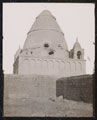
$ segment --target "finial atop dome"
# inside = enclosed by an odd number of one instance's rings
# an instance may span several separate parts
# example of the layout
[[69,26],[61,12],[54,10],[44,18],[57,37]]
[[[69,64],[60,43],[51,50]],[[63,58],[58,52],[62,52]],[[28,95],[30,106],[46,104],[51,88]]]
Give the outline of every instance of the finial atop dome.
[[76,37],[76,42],[78,42],[78,37]]

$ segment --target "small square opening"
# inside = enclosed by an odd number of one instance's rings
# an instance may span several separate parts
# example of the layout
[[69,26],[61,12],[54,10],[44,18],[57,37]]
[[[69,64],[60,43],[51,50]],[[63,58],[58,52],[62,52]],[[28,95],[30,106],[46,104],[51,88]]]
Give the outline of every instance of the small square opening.
[[49,45],[50,44],[46,43],[45,42],[44,47],[49,47]]
[[55,54],[54,53],[53,49],[52,51],[49,52],[49,55]]

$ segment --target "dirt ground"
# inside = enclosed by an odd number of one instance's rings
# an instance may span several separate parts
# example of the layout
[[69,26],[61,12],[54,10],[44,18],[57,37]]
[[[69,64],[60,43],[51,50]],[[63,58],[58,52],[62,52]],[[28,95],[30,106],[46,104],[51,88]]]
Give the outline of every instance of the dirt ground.
[[4,103],[4,116],[11,116],[18,117],[16,116],[32,117],[92,117],[93,115],[93,105],[91,104],[86,103],[82,102],[78,102],[70,100],[62,99],[59,98],[55,100],[55,99],[48,98],[44,99],[37,98],[33,99],[27,99],[23,98],[21,99],[6,99]]

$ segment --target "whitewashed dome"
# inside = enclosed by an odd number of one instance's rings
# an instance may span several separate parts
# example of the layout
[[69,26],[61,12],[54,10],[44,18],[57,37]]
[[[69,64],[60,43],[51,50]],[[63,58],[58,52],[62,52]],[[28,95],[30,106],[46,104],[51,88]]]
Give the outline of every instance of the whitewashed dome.
[[38,17],[36,17],[36,19],[30,30],[27,35],[26,41],[25,41],[23,49],[30,49],[34,48],[43,47],[43,44],[48,43],[50,47],[57,51],[57,50],[59,46],[59,50],[61,46],[61,49],[62,54],[63,58],[65,54],[65,56],[68,56],[68,51],[67,53],[68,49],[67,44],[64,38],[64,35],[59,25],[57,24],[56,19],[48,10],[44,10],[43,13],[42,11]]
[[53,30],[57,32],[63,33],[56,21],[56,18],[47,10],[46,10],[41,13],[40,14],[36,19],[36,20],[30,30],[29,33],[36,30]]

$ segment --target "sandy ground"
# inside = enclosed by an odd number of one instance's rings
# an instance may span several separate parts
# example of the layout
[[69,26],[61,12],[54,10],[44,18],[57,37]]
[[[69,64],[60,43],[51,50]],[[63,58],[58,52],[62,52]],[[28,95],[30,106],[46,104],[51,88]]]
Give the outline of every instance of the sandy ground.
[[55,100],[55,99],[48,98],[44,99],[36,98],[38,99],[34,98],[36,99],[29,99],[23,98],[21,99],[6,99],[4,103],[4,116],[11,116],[18,117],[16,116],[32,117],[92,117],[93,115],[93,108],[92,104],[88,104],[88,103],[72,101],[73,100],[59,99],[59,98]]

